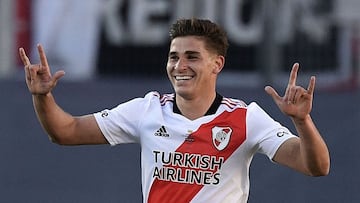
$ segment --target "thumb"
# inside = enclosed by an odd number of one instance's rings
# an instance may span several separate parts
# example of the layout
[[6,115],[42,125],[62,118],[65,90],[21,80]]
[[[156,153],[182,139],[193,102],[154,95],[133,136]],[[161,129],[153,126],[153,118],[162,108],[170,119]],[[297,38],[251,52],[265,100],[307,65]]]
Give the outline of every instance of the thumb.
[[59,79],[65,75],[65,73],[62,69],[61,71],[58,71],[53,75],[52,80],[55,85]]
[[275,102],[281,99],[280,97],[274,88],[270,86],[267,86],[264,88],[266,93],[272,97]]

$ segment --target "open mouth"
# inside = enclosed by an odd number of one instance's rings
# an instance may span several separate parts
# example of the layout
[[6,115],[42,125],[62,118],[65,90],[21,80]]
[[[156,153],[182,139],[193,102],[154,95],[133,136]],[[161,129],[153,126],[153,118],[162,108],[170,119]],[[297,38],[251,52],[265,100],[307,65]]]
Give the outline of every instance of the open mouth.
[[189,80],[193,78],[193,76],[175,76],[175,78],[177,81],[184,80]]

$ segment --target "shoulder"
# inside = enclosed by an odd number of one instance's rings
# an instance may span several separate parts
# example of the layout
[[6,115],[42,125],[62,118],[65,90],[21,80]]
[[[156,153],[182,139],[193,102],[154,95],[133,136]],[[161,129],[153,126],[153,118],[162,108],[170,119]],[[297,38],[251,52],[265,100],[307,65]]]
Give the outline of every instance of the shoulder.
[[152,92],[148,92],[143,98],[139,98],[143,106],[144,104],[145,106],[145,108],[162,108],[165,106],[172,106],[174,102],[174,99],[175,97],[173,93],[167,94],[160,94],[159,92],[155,91],[150,91]]
[[259,104],[255,102],[251,102],[248,104],[242,100],[233,98],[223,97],[221,104],[223,107],[229,111],[239,110],[241,109],[246,111],[247,118],[248,117],[250,117],[256,120],[261,118],[261,119],[265,118],[267,119],[271,119],[269,115],[265,112],[263,108],[259,106]]
[[173,93],[169,94],[160,94],[159,92],[155,91],[150,91],[152,92],[148,92],[145,96],[144,99],[147,100],[158,102],[162,105],[164,105],[169,102],[171,102],[171,104],[174,100],[174,95]]
[[245,108],[247,108],[247,104],[244,101],[237,99],[227,97],[223,97],[221,103],[221,105],[223,105],[230,109]]

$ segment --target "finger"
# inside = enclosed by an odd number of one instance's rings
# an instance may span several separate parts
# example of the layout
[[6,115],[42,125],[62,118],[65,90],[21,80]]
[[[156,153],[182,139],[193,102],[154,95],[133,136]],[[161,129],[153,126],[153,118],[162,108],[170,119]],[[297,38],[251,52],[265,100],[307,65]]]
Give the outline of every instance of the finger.
[[293,86],[289,87],[285,94],[284,99],[288,104],[293,103],[294,103],[295,99],[295,96],[297,92],[297,88],[296,86]]
[[56,86],[59,79],[65,75],[65,72],[63,71],[57,71],[53,76],[51,80],[52,84],[53,88],[54,87]]
[[275,102],[279,101],[281,98],[274,88],[270,86],[266,86],[265,89],[266,93],[272,97]]
[[295,63],[292,68],[289,79],[288,85],[291,86],[295,86],[296,84],[297,77],[297,73],[299,68],[299,64],[297,63]]
[[29,59],[26,54],[24,49],[22,48],[23,47],[19,48],[19,54],[22,61],[24,65],[25,76],[27,81],[31,81],[30,71],[29,68],[31,64]]
[[29,81],[31,81],[37,77],[38,72],[41,67],[40,68],[40,64],[36,64],[38,65],[32,65],[27,67],[26,69],[27,69],[29,74],[28,74],[27,78],[28,76]]
[[25,66],[29,66],[31,64],[29,59],[26,54],[24,49],[23,48],[19,48],[19,54],[22,61],[24,65]]
[[62,71],[57,71],[53,76],[52,81],[53,79],[54,84],[56,84],[59,79],[65,75],[65,72],[61,70]]
[[40,59],[40,62],[42,66],[49,68],[49,67],[46,56],[45,52],[41,44],[38,44],[37,46]]
[[294,104],[298,101],[299,101],[301,97],[302,97],[307,93],[305,89],[299,86],[298,86],[295,91],[294,96],[292,102]]
[[31,67],[28,65],[27,64],[24,68],[25,72],[25,76],[27,81],[31,81],[31,77],[29,68]]
[[309,94],[313,95],[315,88],[315,83],[316,79],[315,76],[312,76],[310,79],[310,80],[307,90]]

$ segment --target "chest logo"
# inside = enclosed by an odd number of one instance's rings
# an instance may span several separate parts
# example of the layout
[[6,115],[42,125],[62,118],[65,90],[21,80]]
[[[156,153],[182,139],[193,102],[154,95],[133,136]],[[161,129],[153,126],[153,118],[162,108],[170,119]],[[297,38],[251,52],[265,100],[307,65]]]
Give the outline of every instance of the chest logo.
[[229,143],[232,132],[232,129],[229,127],[220,127],[216,126],[212,128],[212,140],[215,147],[220,151],[226,148],[226,147]]

